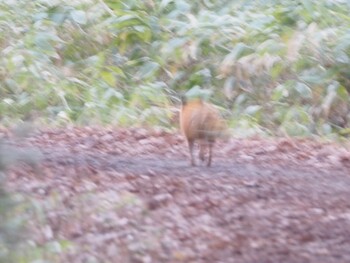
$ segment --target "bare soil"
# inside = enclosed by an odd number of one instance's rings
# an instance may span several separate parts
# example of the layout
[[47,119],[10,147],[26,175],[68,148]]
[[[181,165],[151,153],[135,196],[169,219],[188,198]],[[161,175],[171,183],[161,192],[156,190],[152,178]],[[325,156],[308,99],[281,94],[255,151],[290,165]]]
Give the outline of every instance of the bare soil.
[[8,187],[39,206],[44,217],[36,215],[28,224],[33,240],[37,246],[44,246],[53,240],[65,240],[70,244],[61,257],[62,262],[255,262],[263,263],[272,262],[350,262],[350,152],[345,145],[302,139],[265,139],[259,138],[233,139],[215,144],[212,167],[208,168],[197,160],[198,167],[190,167],[187,147],[181,135],[168,133],[161,130],[90,128],[47,129],[24,141],[13,143],[22,149],[33,147],[40,150],[44,156],[36,168],[23,163],[9,169]]

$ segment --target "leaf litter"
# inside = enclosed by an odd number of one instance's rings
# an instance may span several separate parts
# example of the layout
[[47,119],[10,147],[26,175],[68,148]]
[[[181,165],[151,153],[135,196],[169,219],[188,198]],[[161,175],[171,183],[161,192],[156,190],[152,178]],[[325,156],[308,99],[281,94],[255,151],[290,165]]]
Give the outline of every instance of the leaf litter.
[[30,240],[39,247],[54,241],[65,241],[69,244],[66,249],[60,250],[62,262],[350,262],[350,175],[350,152],[345,145],[308,139],[277,138],[273,139],[260,138],[238,139],[233,138],[226,142],[218,142],[214,148],[214,157],[212,167],[208,168],[203,164],[196,167],[190,167],[187,146],[180,134],[140,128],[124,129],[81,127],[41,130],[31,137],[19,142],[14,140],[9,132],[1,130],[0,134],[14,147],[25,149],[30,147],[40,151],[43,157],[35,169],[26,163],[19,163],[8,170],[8,190],[21,194],[34,205],[33,218],[27,226],[31,232]]

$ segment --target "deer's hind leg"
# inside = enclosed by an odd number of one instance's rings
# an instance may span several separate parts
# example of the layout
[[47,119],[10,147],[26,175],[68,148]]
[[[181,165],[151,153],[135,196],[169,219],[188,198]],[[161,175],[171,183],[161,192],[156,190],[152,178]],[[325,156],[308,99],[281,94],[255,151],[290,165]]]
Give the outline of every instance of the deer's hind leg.
[[205,153],[206,147],[207,145],[205,144],[207,143],[201,140],[199,146],[199,158],[201,161],[205,161]]
[[208,144],[209,150],[209,154],[208,158],[207,167],[210,167],[211,166],[212,158],[212,152],[214,144],[214,141],[209,141]]
[[192,140],[188,139],[188,143],[190,155],[191,164],[192,166],[196,166],[194,158],[193,150],[194,146],[194,140],[190,139]]

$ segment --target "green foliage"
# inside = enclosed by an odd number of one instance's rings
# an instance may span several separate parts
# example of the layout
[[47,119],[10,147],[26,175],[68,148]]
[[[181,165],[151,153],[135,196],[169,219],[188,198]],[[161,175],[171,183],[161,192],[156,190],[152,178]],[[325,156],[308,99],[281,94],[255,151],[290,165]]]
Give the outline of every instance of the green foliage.
[[17,203],[5,192],[3,188],[4,183],[2,178],[1,180],[0,197],[1,198],[0,205],[0,218],[1,222],[0,227],[0,262],[15,262],[14,260],[15,256],[14,251],[17,247],[17,243],[18,243],[21,237],[20,233],[20,229],[22,221],[17,220],[13,220],[13,216],[18,215],[13,208]]
[[[7,142],[0,137],[0,262],[27,262],[29,252],[31,248],[27,242],[24,224],[30,219],[29,207],[20,195],[16,194],[9,194],[6,190],[5,178],[6,180],[5,172],[8,167],[15,164],[19,161],[24,161],[31,165],[35,165],[39,157],[38,152],[32,151],[22,151],[10,146]],[[37,258],[33,256],[33,260]]]
[[346,1],[306,0],[291,1],[281,0],[257,1],[211,1],[165,0],[159,1],[124,0],[120,1],[88,1],[64,2],[52,4],[47,1],[5,1],[1,3],[0,26],[0,43],[2,54],[0,61],[0,112],[5,112],[1,119],[6,124],[13,118],[24,117],[28,111],[39,112],[39,119],[51,123],[64,123],[68,122],[87,123],[94,122],[124,125],[154,125],[171,126],[172,105],[180,95],[197,86],[206,91],[211,91],[213,101],[228,108],[230,123],[233,129],[240,130],[248,126],[258,132],[265,131],[275,134],[291,134],[296,135],[344,133],[349,122],[350,60],[350,6]]

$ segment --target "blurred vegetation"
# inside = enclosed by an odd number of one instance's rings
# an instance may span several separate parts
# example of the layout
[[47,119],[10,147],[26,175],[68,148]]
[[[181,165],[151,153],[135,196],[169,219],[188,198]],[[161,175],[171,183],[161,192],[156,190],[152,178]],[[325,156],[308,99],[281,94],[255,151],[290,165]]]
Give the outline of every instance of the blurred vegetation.
[[17,162],[23,160],[33,165],[34,158],[29,158],[31,153],[17,150],[9,145],[4,139],[0,137],[0,263],[27,262],[27,261],[31,247],[24,235],[25,228],[25,224],[30,215],[27,203],[25,203],[23,197],[14,194],[10,195],[6,190],[5,179],[6,179],[5,172],[8,167],[15,164]]
[[249,1],[203,0],[199,1],[179,0],[146,1],[140,0],[105,1],[99,0],[61,1],[23,1],[5,0],[0,3],[0,113],[1,122],[6,125],[17,119],[34,118],[38,121],[49,124],[85,124],[94,123],[122,125],[159,125],[167,127],[173,127],[172,117],[178,104],[179,93],[194,88],[201,89],[211,94],[211,100],[223,108],[232,128],[239,134],[263,133],[277,135],[307,135],[316,134],[325,136],[344,135],[349,134],[350,48],[350,3],[345,0],[301,0],[291,1],[283,0]]

